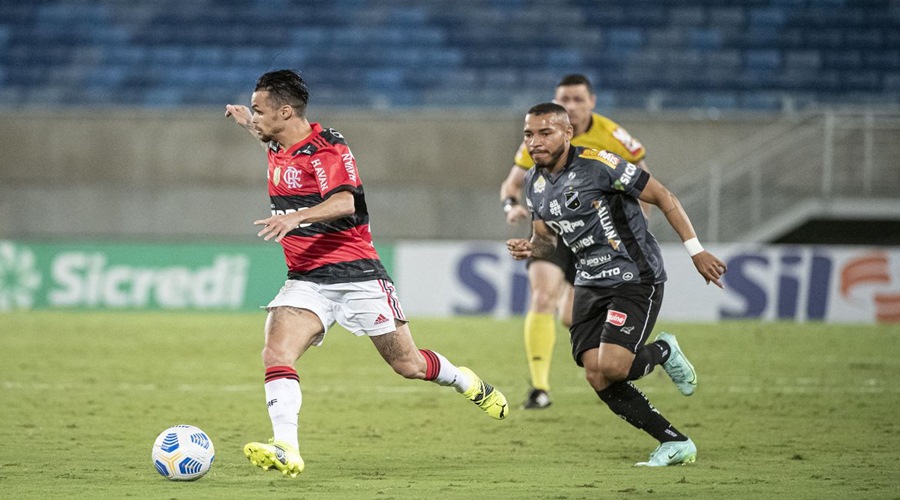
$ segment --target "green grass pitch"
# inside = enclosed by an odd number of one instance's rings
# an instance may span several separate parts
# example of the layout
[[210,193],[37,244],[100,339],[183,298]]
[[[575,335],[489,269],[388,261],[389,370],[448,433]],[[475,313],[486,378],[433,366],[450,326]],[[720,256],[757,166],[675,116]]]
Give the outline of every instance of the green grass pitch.
[[[0,314],[0,495],[4,498],[314,499],[525,498],[556,499],[603,498],[900,498],[900,326],[835,325],[737,322],[701,325],[661,323],[656,328],[674,332],[699,372],[698,393],[688,398],[681,396],[660,368],[637,384],[664,415],[696,441],[699,451],[696,465],[655,469],[633,468],[656,444],[603,407],[570,358],[567,335],[560,330],[552,371],[554,406],[543,411],[519,411],[527,387],[520,319],[413,320],[412,329],[418,345],[439,351],[456,364],[469,366],[508,395],[513,411],[505,421],[493,421],[451,389],[395,376],[367,340],[336,329],[297,364],[305,397],[300,416],[301,448],[307,470],[294,480],[253,468],[240,452],[245,441],[267,439],[271,432],[264,401],[261,360],[263,314],[29,312]],[[150,449],[158,432],[178,422],[197,425],[210,435],[218,453],[210,474],[194,483],[172,483],[159,476],[150,462]]]

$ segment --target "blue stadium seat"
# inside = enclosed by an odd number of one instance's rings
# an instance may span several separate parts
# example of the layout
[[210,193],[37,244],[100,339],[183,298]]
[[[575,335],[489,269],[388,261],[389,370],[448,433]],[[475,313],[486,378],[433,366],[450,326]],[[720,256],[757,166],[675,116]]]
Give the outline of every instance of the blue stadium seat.
[[716,5],[708,9],[708,18],[709,26],[714,26],[726,33],[739,31],[743,29],[746,22],[746,15],[745,10],[738,6],[728,7],[723,7]]
[[127,2],[119,0],[44,0],[40,2],[0,2],[0,93],[26,105],[87,103],[136,106],[174,106],[209,103],[230,96],[244,95],[263,70],[291,66],[305,71],[322,105],[360,106],[521,106],[539,96],[550,97],[553,85],[564,72],[584,72],[595,78],[604,106],[667,108],[699,106],[774,109],[786,103],[838,102],[844,94],[852,103],[881,99],[898,105],[896,88],[900,62],[900,11],[891,0],[735,0],[729,3],[712,0],[554,0],[464,0],[450,3],[376,0],[340,0],[329,3],[248,0]]
[[640,48],[644,40],[642,28],[611,28],[607,34],[607,41],[610,50],[618,52],[636,50]]
[[890,71],[893,70],[900,70],[900,50],[885,50],[881,51],[863,51],[864,67],[874,70]]
[[880,77],[878,73],[874,71],[859,71],[857,72],[846,72],[842,74],[842,89],[849,92],[858,91],[872,91],[880,88]]
[[771,70],[778,69],[781,65],[781,53],[776,50],[748,50],[745,54],[745,66],[750,69]]
[[843,48],[846,34],[844,31],[837,29],[814,29],[806,32],[806,43],[809,48],[817,48],[825,50],[838,50]]
[[749,22],[751,26],[766,26],[776,28],[780,28],[786,21],[786,14],[780,7],[764,7],[762,8],[753,8],[749,10]]
[[883,47],[883,38],[881,29],[862,29],[860,30],[848,30],[845,34],[844,38],[846,46],[850,48],[867,49],[879,49]]
[[900,90],[900,71],[892,71],[884,75],[884,88],[887,90],[891,90],[896,92]]
[[702,6],[686,4],[686,5],[671,8],[668,14],[668,17],[672,25],[680,27],[693,26],[701,26],[705,24],[707,18],[706,11]]
[[718,50],[723,47],[724,37],[718,28],[692,28],[688,33],[687,39],[689,47],[707,51]]
[[583,60],[581,50],[576,47],[567,47],[569,48],[549,49],[546,54],[546,62],[545,67],[552,70],[565,70],[565,68],[579,68],[583,66]]
[[863,61],[862,52],[854,50],[843,50],[839,51],[829,51],[824,54],[824,62],[823,67],[838,70],[847,70],[854,71],[862,67]]

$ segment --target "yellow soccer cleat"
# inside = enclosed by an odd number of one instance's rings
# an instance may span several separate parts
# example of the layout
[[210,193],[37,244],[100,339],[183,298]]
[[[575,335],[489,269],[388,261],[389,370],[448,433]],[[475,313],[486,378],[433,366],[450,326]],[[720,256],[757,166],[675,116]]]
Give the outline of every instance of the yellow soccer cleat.
[[458,369],[469,377],[473,384],[463,395],[473,402],[482,409],[490,416],[501,421],[508,415],[508,407],[506,398],[501,392],[485,382],[470,369],[465,367],[459,367]]
[[295,477],[304,470],[305,464],[298,451],[291,445],[281,441],[270,440],[268,444],[256,442],[251,442],[245,445],[243,449],[245,455],[253,465],[261,468],[267,471],[273,467],[280,471],[286,476]]

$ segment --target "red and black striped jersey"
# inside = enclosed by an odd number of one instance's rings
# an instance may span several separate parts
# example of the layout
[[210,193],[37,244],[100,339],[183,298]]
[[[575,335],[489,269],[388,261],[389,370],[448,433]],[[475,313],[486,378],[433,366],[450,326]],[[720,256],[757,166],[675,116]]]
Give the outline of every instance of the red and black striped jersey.
[[323,129],[319,123],[311,123],[312,131],[309,137],[283,151],[277,143],[270,144],[268,150],[268,187],[273,215],[293,212],[310,208],[321,203],[333,194],[343,191],[352,191],[356,211],[350,215],[326,222],[302,224],[287,234],[282,240],[289,278],[326,284],[390,278],[382,264],[373,243],[369,227],[369,218],[362,185],[355,159],[342,135],[332,129]]

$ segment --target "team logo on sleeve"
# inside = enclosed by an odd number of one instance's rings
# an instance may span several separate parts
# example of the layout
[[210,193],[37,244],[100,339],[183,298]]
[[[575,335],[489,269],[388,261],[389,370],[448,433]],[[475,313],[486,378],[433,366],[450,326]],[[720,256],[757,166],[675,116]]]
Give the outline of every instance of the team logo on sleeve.
[[622,176],[614,182],[613,187],[618,190],[624,191],[634,178],[637,172],[638,167],[631,163],[626,163],[626,167],[624,172]]
[[357,180],[357,176],[355,164],[355,159],[352,154],[349,150],[347,152],[342,154],[342,159],[346,171],[350,180],[355,183]]
[[578,191],[571,190],[564,193],[565,199],[565,204],[566,208],[573,211],[578,209],[581,205]]

